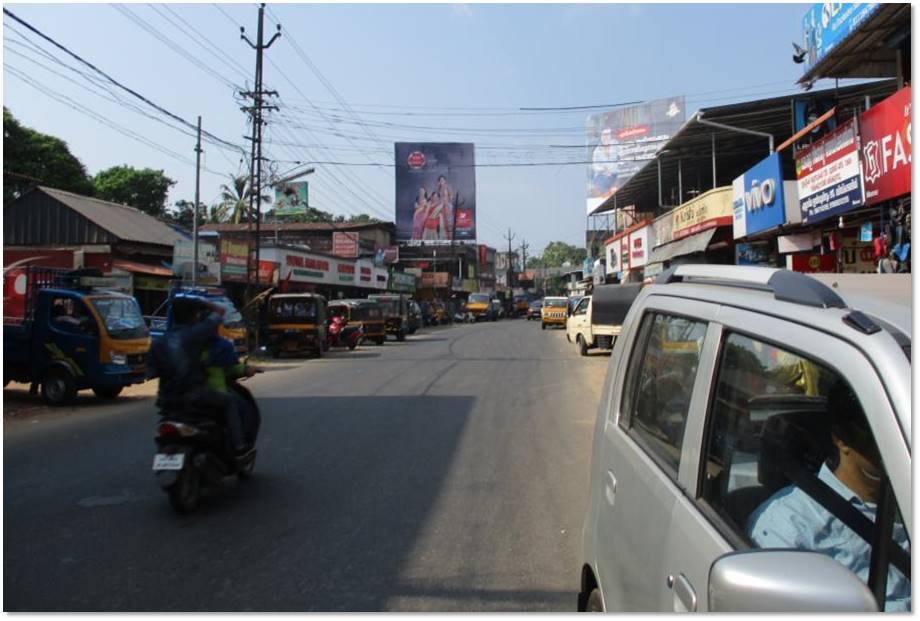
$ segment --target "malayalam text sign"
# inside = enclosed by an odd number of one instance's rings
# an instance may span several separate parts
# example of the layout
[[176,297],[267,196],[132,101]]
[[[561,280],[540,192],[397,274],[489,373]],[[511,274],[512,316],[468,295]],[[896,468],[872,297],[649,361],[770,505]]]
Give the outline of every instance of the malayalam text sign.
[[860,118],[860,131],[865,199],[868,206],[911,193],[911,87],[907,86],[862,114]]
[[843,213],[863,205],[863,192],[859,157],[856,120],[851,119],[820,140],[796,153],[796,166],[799,196],[803,223],[814,223]]

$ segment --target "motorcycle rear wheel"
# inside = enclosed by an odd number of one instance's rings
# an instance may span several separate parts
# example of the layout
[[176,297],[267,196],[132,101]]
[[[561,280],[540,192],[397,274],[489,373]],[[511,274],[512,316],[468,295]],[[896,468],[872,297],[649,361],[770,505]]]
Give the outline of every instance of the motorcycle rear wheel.
[[169,501],[174,510],[181,515],[192,513],[197,509],[199,502],[201,488],[199,471],[192,466],[181,471],[175,483],[169,488],[168,493]]

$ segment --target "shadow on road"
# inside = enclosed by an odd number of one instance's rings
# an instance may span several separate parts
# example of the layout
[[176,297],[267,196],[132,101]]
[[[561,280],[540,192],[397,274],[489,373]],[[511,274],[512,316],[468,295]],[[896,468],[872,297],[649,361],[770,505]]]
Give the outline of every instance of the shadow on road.
[[4,608],[8,611],[380,611],[405,588],[399,586],[399,571],[421,536],[444,483],[473,406],[474,396],[338,397],[276,397],[260,398],[264,418],[254,478],[230,485],[192,516],[176,517],[149,472],[153,448],[149,418],[121,419],[105,433],[85,429],[78,440],[64,432],[22,445],[4,442]]

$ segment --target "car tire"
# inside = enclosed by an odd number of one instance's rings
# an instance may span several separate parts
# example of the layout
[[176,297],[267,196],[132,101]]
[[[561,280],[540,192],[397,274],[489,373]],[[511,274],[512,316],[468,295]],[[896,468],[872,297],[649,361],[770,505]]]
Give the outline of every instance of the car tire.
[[67,405],[73,401],[77,393],[76,383],[71,373],[67,370],[60,367],[55,367],[46,371],[41,384],[41,393],[42,397],[46,403],[52,406],[62,406]]
[[585,340],[581,334],[579,334],[576,339],[577,347],[578,345],[579,354],[582,356],[588,356],[588,348]]
[[598,588],[594,588],[589,595],[586,605],[586,612],[598,612],[603,613],[604,611],[601,595]]
[[115,387],[99,387],[93,388],[93,391],[98,398],[104,400],[113,400],[117,398],[124,388],[123,386],[119,386]]
[[401,331],[400,331],[396,333],[396,340],[400,342],[401,342],[405,341],[406,337],[406,336],[405,332]]

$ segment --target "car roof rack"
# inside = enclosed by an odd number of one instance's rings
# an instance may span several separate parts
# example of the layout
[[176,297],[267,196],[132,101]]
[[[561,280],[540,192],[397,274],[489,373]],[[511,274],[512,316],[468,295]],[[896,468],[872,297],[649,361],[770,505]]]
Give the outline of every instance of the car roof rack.
[[754,288],[772,292],[776,300],[823,308],[847,308],[846,302],[828,286],[804,274],[783,269],[748,266],[736,266],[705,264],[685,264],[672,267],[660,274],[656,280],[656,284],[665,284],[687,281],[696,281],[727,286]]

